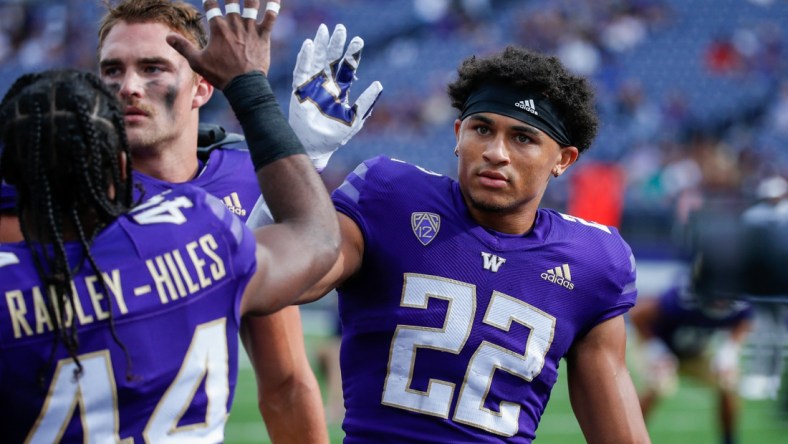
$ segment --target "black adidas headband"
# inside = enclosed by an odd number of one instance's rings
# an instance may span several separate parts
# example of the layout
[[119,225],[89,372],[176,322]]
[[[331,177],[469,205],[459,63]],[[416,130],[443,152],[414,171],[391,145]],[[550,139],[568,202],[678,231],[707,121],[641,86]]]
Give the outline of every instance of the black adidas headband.
[[504,115],[521,121],[542,130],[562,146],[572,146],[568,133],[562,121],[557,115],[551,103],[540,95],[527,90],[505,85],[489,83],[483,85],[470,94],[463,107],[460,117],[461,121],[470,115],[483,112],[487,112]]

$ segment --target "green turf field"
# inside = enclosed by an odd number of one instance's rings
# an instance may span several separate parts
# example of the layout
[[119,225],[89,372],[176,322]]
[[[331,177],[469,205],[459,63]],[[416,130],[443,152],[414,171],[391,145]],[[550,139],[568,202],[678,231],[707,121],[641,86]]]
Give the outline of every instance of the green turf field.
[[[721,441],[716,437],[714,400],[710,391],[687,380],[681,380],[678,395],[661,403],[648,426],[654,444],[716,444]],[[256,405],[256,389],[252,371],[247,363],[242,362],[234,403],[226,432],[226,444],[270,443]],[[742,403],[742,417],[740,423],[740,444],[777,444],[788,443],[788,421],[780,420],[776,415],[777,408],[775,401],[744,401]],[[565,381],[562,377],[556,386],[537,433],[536,443],[555,444],[582,444],[584,440],[571,410]],[[343,435],[340,425],[331,425],[330,430],[332,443],[341,443]],[[312,354],[320,338],[308,338],[308,353]],[[323,376],[316,373],[319,379]]]

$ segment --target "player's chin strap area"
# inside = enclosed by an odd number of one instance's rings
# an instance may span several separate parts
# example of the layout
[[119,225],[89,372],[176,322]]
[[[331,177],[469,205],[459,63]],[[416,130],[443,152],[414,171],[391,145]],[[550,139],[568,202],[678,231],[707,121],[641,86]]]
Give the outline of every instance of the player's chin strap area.
[[[228,132],[221,126],[217,124],[205,123],[200,123],[198,133],[198,156],[201,160],[205,161],[208,157],[213,149],[227,145],[246,141],[244,136],[238,133]],[[237,149],[245,148],[244,144],[238,144]]]

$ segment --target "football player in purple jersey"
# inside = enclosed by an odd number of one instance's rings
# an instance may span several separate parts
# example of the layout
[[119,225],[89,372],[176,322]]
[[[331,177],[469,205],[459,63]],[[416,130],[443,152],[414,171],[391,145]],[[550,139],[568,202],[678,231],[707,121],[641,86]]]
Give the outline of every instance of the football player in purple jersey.
[[[224,92],[244,130],[261,189],[279,223],[252,233],[221,201],[191,184],[176,186],[135,206],[131,165],[133,158],[124,127],[127,108],[94,74],[59,71],[24,76],[13,85],[0,106],[4,148],[0,164],[0,177],[17,187],[19,213],[25,242],[0,245],[0,319],[0,424],[5,442],[221,442],[237,376],[238,334],[241,316],[270,313],[286,305],[328,270],[336,258],[339,233],[332,204],[302,145],[282,114],[265,77],[269,67],[270,34],[279,9],[279,2],[246,1],[242,14],[238,3],[228,2],[225,17],[214,0],[204,2],[211,27],[211,39],[202,50],[176,33],[166,39],[204,79]],[[257,23],[258,10],[264,18]]]
[[[211,150],[204,162],[197,157],[197,139],[200,107],[210,99],[214,87],[203,78],[193,73],[185,59],[165,43],[166,36],[174,31],[201,47],[205,40],[202,18],[194,8],[186,3],[163,0],[124,0],[109,8],[100,25],[98,58],[102,80],[116,89],[126,108],[126,122],[138,179],[148,193],[166,189],[173,183],[187,182],[200,187],[224,201],[230,210],[245,220],[260,195],[248,152],[244,149],[231,149],[227,145]],[[328,440],[324,411],[319,386],[307,359],[298,307],[292,306],[270,315],[256,318],[259,328],[255,337],[243,336],[244,344],[250,356],[260,355],[255,370],[260,398],[260,409],[269,434],[274,441],[314,443]],[[329,153],[362,127],[363,118],[343,128],[343,132],[325,133],[325,126],[334,121],[318,116],[297,118],[309,109],[290,105],[290,119],[311,158],[319,165],[324,154]],[[319,144],[309,135],[313,133],[319,133]]]
[[559,363],[565,360],[572,406],[587,442],[643,443],[650,442],[625,360],[626,334],[624,315],[636,301],[636,265],[630,248],[615,228],[539,207],[549,182],[562,175],[592,143],[598,126],[590,82],[568,72],[558,59],[511,46],[495,55],[465,59],[448,89],[453,106],[460,110],[455,125],[458,181],[382,155],[361,163],[333,194],[342,233],[341,254],[332,271],[299,300],[312,301],[337,287],[342,328],[341,365],[346,412],[343,424],[347,442],[487,442],[530,443],[537,435],[537,427],[558,377]]
[[[155,193],[168,188],[173,183],[188,183],[199,186],[223,201],[236,214],[244,221],[259,195],[248,152],[223,148],[212,150],[205,162],[198,159],[198,131],[200,108],[208,102],[213,93],[213,85],[192,71],[187,61],[165,42],[167,35],[175,31],[200,47],[205,44],[204,19],[196,8],[184,2],[164,0],[123,0],[108,8],[99,26],[98,60],[100,77],[116,91],[126,107],[126,125],[135,163],[136,177],[144,186],[147,193]],[[327,435],[319,386],[306,356],[298,307],[289,307],[281,311],[259,319],[263,329],[256,338],[254,350],[261,354],[258,386],[267,395],[261,405],[269,434],[276,440],[290,440],[297,431],[291,426],[298,420],[307,432],[303,436],[314,436],[318,440],[327,440]]]
[[641,407],[645,418],[650,416],[661,399],[674,393],[678,387],[678,372],[714,387],[718,397],[717,410],[722,444],[735,443],[737,414],[740,350],[751,328],[754,312],[750,303],[732,299],[707,300],[694,294],[687,285],[674,285],[658,296],[642,298],[631,311],[630,318],[637,334],[641,358],[637,360],[643,380],[640,396]]

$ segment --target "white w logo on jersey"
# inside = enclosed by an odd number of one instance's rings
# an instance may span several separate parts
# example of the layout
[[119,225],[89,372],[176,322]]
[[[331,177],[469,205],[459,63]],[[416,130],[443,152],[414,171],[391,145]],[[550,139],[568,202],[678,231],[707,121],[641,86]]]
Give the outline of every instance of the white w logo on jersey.
[[484,269],[494,272],[498,271],[502,264],[506,262],[506,259],[486,252],[481,252],[484,262]]

